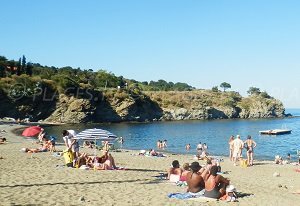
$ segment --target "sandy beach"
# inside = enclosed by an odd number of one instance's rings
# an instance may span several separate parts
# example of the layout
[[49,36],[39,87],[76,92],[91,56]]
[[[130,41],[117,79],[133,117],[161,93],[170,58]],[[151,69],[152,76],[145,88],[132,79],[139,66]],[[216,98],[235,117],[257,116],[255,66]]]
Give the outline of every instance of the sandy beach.
[[[177,159],[182,164],[186,162],[190,163],[194,161],[192,155],[177,155],[167,154],[168,157],[159,158],[142,156],[137,155],[138,151],[121,150],[120,152],[111,152],[115,159],[117,166],[126,168],[126,170],[103,171],[85,170],[64,167],[63,157],[55,157],[50,152],[32,154],[24,153],[19,150],[24,147],[35,148],[39,146],[31,141],[15,135],[11,131],[22,126],[18,125],[1,124],[0,130],[6,130],[0,136],[7,138],[8,142],[0,145],[0,205],[165,205],[255,205],[297,205],[300,199],[300,194],[294,194],[300,187],[300,173],[294,171],[300,166],[286,165],[278,165],[268,161],[255,161],[255,166],[246,168],[236,167],[226,157],[221,164],[222,170],[229,172],[225,175],[243,196],[234,203],[228,203],[224,201],[204,202],[200,203],[196,200],[187,200],[171,199],[166,196],[170,193],[184,192],[187,188],[177,186],[167,181],[156,177],[168,168],[173,160]],[[272,177],[275,172],[281,173],[279,177]],[[85,151],[93,154],[94,150],[85,149]],[[57,149],[62,150],[64,146],[57,146]],[[99,156],[102,151],[98,151]],[[204,160],[199,163],[204,164]]]

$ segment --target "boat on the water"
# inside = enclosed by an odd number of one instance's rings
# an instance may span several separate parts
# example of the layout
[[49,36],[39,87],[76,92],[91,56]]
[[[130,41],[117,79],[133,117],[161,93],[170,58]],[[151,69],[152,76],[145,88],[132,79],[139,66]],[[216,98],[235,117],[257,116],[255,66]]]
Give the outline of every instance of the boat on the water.
[[275,129],[273,130],[269,130],[259,131],[260,134],[265,135],[277,135],[290,134],[292,130],[282,129]]

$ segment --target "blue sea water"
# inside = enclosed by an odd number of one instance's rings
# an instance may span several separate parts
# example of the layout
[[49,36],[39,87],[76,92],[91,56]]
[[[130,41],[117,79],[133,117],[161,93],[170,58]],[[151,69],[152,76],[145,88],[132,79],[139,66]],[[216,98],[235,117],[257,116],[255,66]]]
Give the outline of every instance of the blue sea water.
[[[278,154],[284,157],[289,153],[296,159],[296,152],[300,147],[300,117],[294,117],[292,118],[270,119],[256,119],[246,120],[236,119],[232,120],[186,121],[158,122],[146,123],[124,123],[102,124],[81,124],[54,126],[45,128],[48,134],[57,136],[61,142],[61,131],[64,129],[73,129],[79,132],[87,128],[102,128],[110,131],[118,136],[122,136],[125,141],[122,147],[129,149],[148,149],[152,148],[156,149],[156,144],[157,140],[167,140],[169,146],[164,150],[173,153],[192,154],[196,154],[196,145],[200,142],[208,144],[208,152],[214,155],[228,156],[228,140],[230,136],[239,134],[244,141],[249,134],[256,141],[257,145],[255,149],[255,158],[259,159],[270,160],[274,159],[274,156]],[[259,134],[259,130],[268,130],[271,129],[292,129],[292,134],[272,136]],[[300,114],[300,109],[286,110],[286,113],[290,113],[295,115]],[[191,150],[186,152],[185,147],[187,143],[191,144]]]

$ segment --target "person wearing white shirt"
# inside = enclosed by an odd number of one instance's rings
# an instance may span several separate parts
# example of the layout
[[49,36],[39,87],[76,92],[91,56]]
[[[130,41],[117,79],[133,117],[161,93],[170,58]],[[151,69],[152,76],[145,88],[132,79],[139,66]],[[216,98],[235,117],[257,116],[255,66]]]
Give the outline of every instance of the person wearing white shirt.
[[241,156],[242,150],[244,146],[244,142],[240,139],[240,135],[237,135],[236,139],[234,139],[231,143],[233,147],[233,157],[235,167],[236,165],[237,160],[239,160]]

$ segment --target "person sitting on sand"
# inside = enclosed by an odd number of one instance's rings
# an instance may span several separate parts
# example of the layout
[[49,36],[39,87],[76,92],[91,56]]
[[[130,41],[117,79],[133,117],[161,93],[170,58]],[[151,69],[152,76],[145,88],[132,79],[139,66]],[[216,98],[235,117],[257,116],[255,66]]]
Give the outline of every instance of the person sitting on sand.
[[100,170],[112,170],[117,168],[115,164],[115,160],[114,159],[110,153],[107,152],[109,151],[104,151],[104,153],[102,157],[100,157],[100,164],[95,166],[95,169]]
[[182,172],[180,177],[180,181],[186,181],[187,174],[190,172],[190,168],[189,163],[184,163],[182,167]]
[[155,149],[150,149],[149,151],[149,155],[152,156],[158,156],[159,153],[154,150]]
[[93,146],[90,141],[87,141],[87,140],[83,142],[83,147],[89,148],[93,148]]
[[41,142],[45,141],[46,137],[46,133],[42,127],[41,130],[39,134],[38,133],[38,138],[39,142],[37,143],[43,143]]
[[78,168],[79,168],[85,165],[86,166],[88,167],[87,160],[88,159],[86,154],[84,153],[80,155],[75,162],[75,167]]
[[211,167],[209,172],[207,176],[204,178],[205,186],[205,191],[204,196],[206,197],[218,199],[222,196],[226,194],[226,186],[229,185],[229,180],[220,175],[217,174],[218,170],[218,167],[215,165]]
[[277,155],[275,157],[274,163],[275,161],[275,164],[283,164],[283,160],[281,156]]
[[6,142],[6,138],[0,138],[0,144],[4,144]]
[[205,160],[210,159],[207,155],[207,154],[203,149],[202,152],[200,155],[197,155],[198,160]]
[[179,181],[180,177],[182,173],[182,168],[181,170],[180,165],[178,160],[174,160],[172,163],[172,167],[168,170],[168,174],[167,179],[168,179],[172,182],[176,182]]
[[187,192],[195,193],[199,193],[199,192],[203,193],[203,189],[205,188],[205,185],[203,177],[201,175],[200,171],[202,167],[199,164],[199,162],[192,162],[190,166],[191,171],[189,172],[188,173],[186,178],[187,184],[188,185]]

